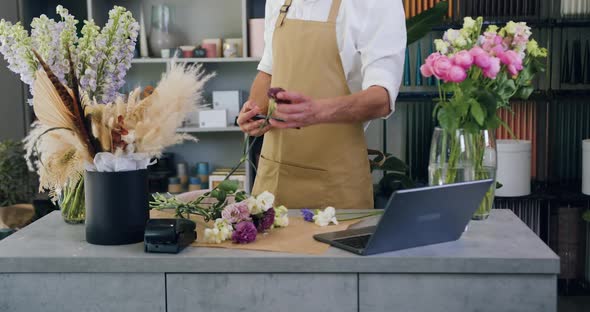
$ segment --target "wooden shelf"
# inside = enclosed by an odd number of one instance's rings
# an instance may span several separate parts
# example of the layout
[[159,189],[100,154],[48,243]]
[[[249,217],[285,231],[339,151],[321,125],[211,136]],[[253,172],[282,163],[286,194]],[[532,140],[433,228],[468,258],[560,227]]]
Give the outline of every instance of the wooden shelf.
[[165,64],[170,62],[183,63],[238,63],[259,62],[261,58],[243,57],[238,58],[179,58],[175,59],[169,58],[134,58],[131,63],[138,64],[144,64],[148,63],[153,64]]
[[236,126],[223,127],[219,127],[203,128],[195,126],[192,127],[190,126],[186,127],[184,127],[177,129],[177,132],[186,133],[208,133],[229,132],[241,132],[240,128]]

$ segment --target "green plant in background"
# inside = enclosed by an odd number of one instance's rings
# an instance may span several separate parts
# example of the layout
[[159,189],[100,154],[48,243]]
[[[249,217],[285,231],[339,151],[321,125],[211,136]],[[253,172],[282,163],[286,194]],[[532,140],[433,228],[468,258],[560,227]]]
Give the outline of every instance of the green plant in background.
[[9,140],[0,142],[0,207],[8,206],[20,203],[30,203],[35,193],[35,180],[34,175],[28,169],[26,161],[24,157],[25,153],[22,143],[14,141]]
[[445,17],[448,11],[449,3],[445,1],[437,4],[433,7],[411,18],[406,20],[407,40],[407,46],[419,40],[425,36],[432,31],[433,27],[440,26],[444,20]]
[[414,188],[416,183],[409,177],[409,167],[400,159],[390,154],[386,154],[380,151],[374,150],[369,150],[369,156],[376,156],[370,162],[371,168],[371,172],[376,171],[383,171],[383,176],[378,185],[376,190],[378,194],[388,197],[394,192],[401,189]]
[[590,224],[590,210],[586,210],[582,217],[583,217],[584,221],[589,222]]

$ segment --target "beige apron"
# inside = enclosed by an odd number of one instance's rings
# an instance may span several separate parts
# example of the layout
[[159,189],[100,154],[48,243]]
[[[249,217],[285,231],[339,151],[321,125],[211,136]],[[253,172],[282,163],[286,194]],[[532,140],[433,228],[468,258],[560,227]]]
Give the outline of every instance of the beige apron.
[[[254,196],[266,190],[275,194],[277,203],[294,209],[305,208],[315,209],[332,206],[338,209],[363,209],[374,208],[373,201],[372,181],[363,126],[361,122],[315,125],[298,129],[271,129],[265,136],[253,191]],[[328,20],[324,22],[296,20],[286,18],[292,0],[286,0],[277,21],[273,39],[273,64],[272,87],[281,87],[287,90],[302,93],[315,99],[338,97],[350,94],[342,65],[337,43],[336,22],[341,0],[333,0]]]

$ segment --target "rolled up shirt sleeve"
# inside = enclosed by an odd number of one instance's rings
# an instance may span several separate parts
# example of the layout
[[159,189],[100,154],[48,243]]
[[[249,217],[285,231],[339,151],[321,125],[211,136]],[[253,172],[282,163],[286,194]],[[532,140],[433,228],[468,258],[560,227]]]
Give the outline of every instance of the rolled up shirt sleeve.
[[372,86],[380,86],[384,88],[388,91],[390,101],[391,113],[395,112],[395,105],[402,81],[407,38],[404,9],[401,1],[378,1],[371,1],[375,4],[369,8],[363,29],[360,33],[357,42],[357,48],[361,55],[362,69],[362,89],[365,90]]
[[273,60],[272,49],[272,41],[275,25],[277,18],[276,14],[273,14],[276,7],[275,1],[267,1],[265,8],[265,24],[264,39],[265,45],[263,55],[258,65],[257,69],[270,75],[272,75]]

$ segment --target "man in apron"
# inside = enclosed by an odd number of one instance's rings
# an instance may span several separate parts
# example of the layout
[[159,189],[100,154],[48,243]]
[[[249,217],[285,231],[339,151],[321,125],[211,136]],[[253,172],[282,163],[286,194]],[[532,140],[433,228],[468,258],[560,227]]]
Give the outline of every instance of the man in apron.
[[[265,135],[253,190],[254,195],[267,191],[275,194],[277,203],[292,208],[324,208],[329,205],[339,209],[353,208],[360,209],[373,208],[373,190],[363,124],[375,118],[386,117],[392,113],[402,78],[406,36],[404,11],[400,0],[267,0],[266,7],[265,52],[258,68],[259,72],[253,84],[250,99],[244,106],[237,121],[243,131],[253,136]],[[292,104],[280,104],[273,115],[270,124],[261,129],[264,121],[252,119],[258,114],[264,114],[268,106],[267,90],[271,87],[281,87],[287,91],[277,94],[280,99],[288,100]]]

